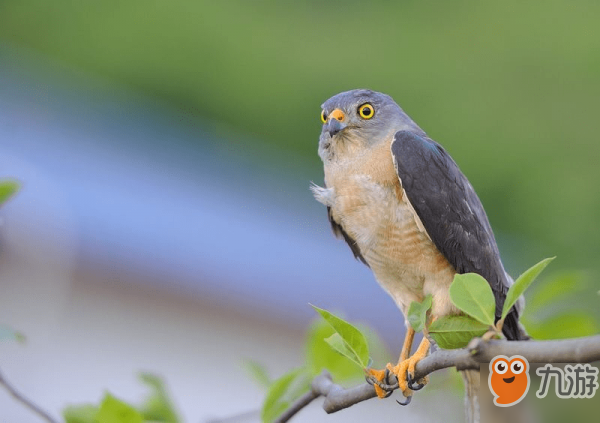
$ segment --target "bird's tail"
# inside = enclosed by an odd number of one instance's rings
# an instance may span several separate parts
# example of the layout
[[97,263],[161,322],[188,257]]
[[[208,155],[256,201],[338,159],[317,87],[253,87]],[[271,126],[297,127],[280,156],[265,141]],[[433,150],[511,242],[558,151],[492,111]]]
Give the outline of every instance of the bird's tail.
[[461,372],[465,386],[465,410],[467,423],[480,423],[480,418],[479,398],[480,390],[480,372],[477,370],[465,370]]

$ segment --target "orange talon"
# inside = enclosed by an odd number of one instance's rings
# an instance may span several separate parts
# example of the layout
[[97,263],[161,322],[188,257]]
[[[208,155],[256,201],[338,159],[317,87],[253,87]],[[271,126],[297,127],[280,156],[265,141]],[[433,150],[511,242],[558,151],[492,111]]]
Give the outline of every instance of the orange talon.
[[[371,376],[376,380],[380,382],[384,382],[385,374],[385,370],[365,369],[366,375]],[[379,398],[383,398],[387,397],[389,393],[376,384],[373,384],[376,393]]]
[[[394,366],[389,362],[384,370],[365,369],[367,375],[380,382],[387,384],[386,375],[386,370],[395,375],[398,381],[398,387],[406,398],[410,398],[413,394],[412,386],[416,390],[421,389],[428,381],[427,376],[417,381],[413,380],[416,364],[422,359],[427,356],[430,346],[429,340],[425,337],[421,342],[415,353],[410,357],[410,353],[415,334],[415,330],[409,327],[407,331],[405,339],[398,363]],[[373,383],[377,397],[382,398],[389,396],[389,392],[377,385]],[[408,401],[402,404],[408,404]]]

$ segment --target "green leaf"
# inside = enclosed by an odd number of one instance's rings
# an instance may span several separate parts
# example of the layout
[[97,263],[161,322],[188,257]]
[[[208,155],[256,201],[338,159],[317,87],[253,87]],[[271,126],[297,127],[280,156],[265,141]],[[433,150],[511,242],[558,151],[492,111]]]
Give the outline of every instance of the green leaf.
[[451,300],[460,310],[486,325],[493,326],[495,318],[495,298],[488,282],[481,276],[475,273],[468,273],[464,274],[456,274],[449,290]]
[[142,406],[140,407],[140,411],[144,420],[148,421],[168,423],[179,423],[180,420],[176,413],[175,408],[168,394],[163,380],[158,376],[148,373],[142,373],[139,377],[143,383],[147,385],[151,389],[151,393],[145,400]]
[[489,329],[489,325],[484,324],[468,316],[448,316],[436,319],[429,327],[429,332],[440,348],[449,349],[464,348],[472,338],[483,335]]
[[0,206],[2,205],[20,189],[20,183],[15,180],[6,179],[0,181]]
[[367,366],[361,362],[359,357],[357,357],[353,350],[349,348],[347,343],[343,340],[339,333],[334,333],[329,337],[325,339],[325,342],[332,348],[340,354],[350,360],[361,368],[365,368]]
[[284,375],[272,383],[266,395],[261,412],[261,420],[265,423],[270,423],[282,414],[288,408],[291,403],[310,388],[310,384],[303,368],[292,371]]
[[318,318],[311,326],[307,334],[306,343],[306,364],[309,374],[313,377],[321,373],[325,368],[331,374],[333,379],[337,382],[349,381],[360,378],[364,378],[364,372],[353,364],[353,362],[330,347],[330,345],[324,340],[337,332],[324,319]]
[[8,326],[0,325],[0,341],[5,340],[12,340],[16,341],[20,343],[24,343],[26,339],[24,335],[20,332],[16,331],[9,327]]
[[245,360],[244,365],[248,373],[254,381],[255,381],[263,388],[268,388],[272,382],[264,366],[256,361],[250,360]]
[[91,404],[83,404],[85,405],[71,406],[66,407],[63,411],[63,416],[66,423],[97,423],[96,416],[98,412],[98,407]]
[[411,303],[409,307],[407,319],[413,329],[418,332],[422,331],[425,325],[426,321],[426,315],[427,311],[431,308],[432,304],[432,297],[429,293],[421,303],[414,301]]
[[[356,326],[364,335],[367,340],[367,344],[369,345],[369,368],[374,365],[378,368],[383,367],[388,363],[397,358],[388,351],[386,345],[375,331],[374,329],[362,324],[357,324]],[[364,381],[364,373],[363,369],[356,369],[360,371],[360,379]],[[356,368],[356,365],[351,367]]]
[[104,398],[97,413],[96,418],[96,423],[142,423],[143,421],[142,415],[132,406],[122,401],[107,393]]
[[352,352],[351,356],[346,356],[351,360],[360,364],[363,368],[368,366],[369,360],[369,353],[367,341],[363,333],[355,327],[349,323],[327,311],[319,308],[313,305],[312,307],[327,321],[340,336],[345,346],[344,351],[350,350]]
[[502,319],[504,319],[512,307],[518,299],[531,284],[535,279],[555,257],[547,258],[541,261],[523,273],[508,290],[502,312]]
[[[325,340],[335,333],[331,325],[321,318],[317,318],[312,323],[307,333],[305,361],[308,374],[313,378],[325,369],[332,375],[333,380],[343,385],[345,382],[350,383],[360,380],[364,380],[364,372],[362,368],[357,366],[350,360],[333,349]],[[363,325],[357,325],[357,328],[365,335],[369,347],[370,357],[378,363],[384,364],[390,362],[391,358],[379,336],[371,329]]]

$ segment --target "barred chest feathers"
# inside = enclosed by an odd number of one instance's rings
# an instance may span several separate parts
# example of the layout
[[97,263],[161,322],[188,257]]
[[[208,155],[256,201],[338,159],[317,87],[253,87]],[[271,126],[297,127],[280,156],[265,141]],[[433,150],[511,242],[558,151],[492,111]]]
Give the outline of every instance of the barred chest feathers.
[[380,147],[372,149],[368,154],[330,166],[325,161],[325,188],[314,185],[312,189],[316,199],[331,209],[331,216],[355,242],[378,282],[394,300],[405,316],[412,301],[422,301],[427,294],[433,294],[432,314],[437,317],[460,312],[450,302],[448,291],[454,276],[455,271],[431,240],[402,188],[393,164],[389,144],[384,144]]

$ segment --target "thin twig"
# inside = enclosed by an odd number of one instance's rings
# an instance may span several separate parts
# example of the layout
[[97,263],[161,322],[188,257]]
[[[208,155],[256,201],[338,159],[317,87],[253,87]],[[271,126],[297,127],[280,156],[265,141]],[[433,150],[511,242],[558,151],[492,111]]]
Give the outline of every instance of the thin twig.
[[[305,394],[293,403],[274,423],[286,422],[298,412],[306,406],[315,399],[322,395],[322,394],[311,389],[310,391]],[[330,376],[329,381],[331,382]]]
[[[484,341],[479,338],[473,339],[466,348],[458,350],[438,350],[423,359],[416,364],[414,378],[418,380],[435,371],[454,366],[457,370],[478,369],[482,363],[489,363],[494,356],[501,355],[522,355],[531,363],[586,363],[600,360],[600,335],[588,337],[563,340],[541,341],[517,341],[495,340]],[[275,422],[284,423],[313,400],[321,396],[326,397],[322,407],[328,413],[332,413],[377,396],[373,386],[367,383],[352,388],[346,389],[332,382],[331,376],[326,371],[313,380],[310,391],[291,405]],[[390,375],[390,381],[392,385],[397,383],[394,377]]]
[[3,385],[6,389],[16,400],[20,402],[35,413],[45,420],[50,423],[58,423],[58,421],[53,418],[45,411],[31,401],[26,398],[15,389],[4,377],[0,371],[0,385]]

